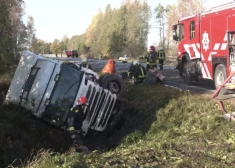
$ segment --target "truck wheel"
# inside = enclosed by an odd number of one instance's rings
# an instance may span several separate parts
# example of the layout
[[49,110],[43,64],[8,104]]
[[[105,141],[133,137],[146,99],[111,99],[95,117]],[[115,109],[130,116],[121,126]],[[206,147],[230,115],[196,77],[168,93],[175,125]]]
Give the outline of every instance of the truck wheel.
[[115,94],[119,97],[122,96],[123,92],[123,82],[120,76],[117,75],[107,74],[103,76],[99,79],[99,81],[98,82],[100,86],[111,91],[111,92]]
[[[218,89],[222,83],[226,80],[227,76],[226,69],[224,65],[222,64],[218,64],[220,65],[217,65],[215,70],[214,77],[214,84],[216,89]],[[221,95],[225,94],[229,92],[228,89],[224,88],[222,88],[219,93]]]
[[192,85],[192,78],[190,73],[191,69],[191,63],[192,62],[188,61],[183,63],[182,76],[186,85]]

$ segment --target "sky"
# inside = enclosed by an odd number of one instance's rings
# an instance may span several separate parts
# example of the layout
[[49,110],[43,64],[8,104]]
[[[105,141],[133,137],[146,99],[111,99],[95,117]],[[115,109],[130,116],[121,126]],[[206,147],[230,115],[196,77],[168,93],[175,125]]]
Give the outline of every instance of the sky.
[[[111,8],[119,8],[123,0],[70,0],[25,0],[25,14],[23,19],[26,25],[28,16],[32,16],[34,19],[34,25],[36,30],[36,34],[37,38],[50,42],[57,38],[57,39],[61,40],[64,35],[67,35],[69,38],[74,35],[79,35],[84,33],[89,26],[91,22],[94,15],[96,15],[100,8],[103,12],[105,9],[107,4],[111,4]],[[177,4],[177,0],[147,0],[148,4],[151,6],[152,10],[160,3],[164,6],[170,4]],[[156,43],[158,35],[156,28],[152,27],[150,31],[148,38],[148,46]],[[231,2],[234,0],[223,0],[221,3],[221,0],[207,0],[207,6],[208,8],[219,5],[223,3]],[[150,22],[153,23],[153,20]]]

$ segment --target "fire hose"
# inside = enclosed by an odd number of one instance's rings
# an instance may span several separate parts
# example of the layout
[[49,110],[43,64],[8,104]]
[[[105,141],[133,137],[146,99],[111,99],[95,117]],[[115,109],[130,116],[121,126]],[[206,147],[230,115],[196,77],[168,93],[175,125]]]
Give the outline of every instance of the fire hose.
[[[228,83],[235,74],[235,72],[234,72],[231,74],[230,75],[222,84],[221,86],[220,84],[220,86],[211,97],[212,97],[214,100],[216,96],[217,97],[222,88]],[[233,120],[235,118],[231,118],[233,117],[229,114],[227,112],[224,108],[223,102],[221,100],[217,100],[217,102],[221,110],[225,115],[225,118],[226,116],[229,120]]]

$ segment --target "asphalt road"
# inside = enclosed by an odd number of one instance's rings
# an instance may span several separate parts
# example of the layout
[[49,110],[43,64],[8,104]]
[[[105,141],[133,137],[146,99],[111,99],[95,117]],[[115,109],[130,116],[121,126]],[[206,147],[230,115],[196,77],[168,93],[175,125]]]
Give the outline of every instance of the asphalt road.
[[[183,90],[187,90],[192,91],[198,93],[206,93],[213,94],[215,91],[214,85],[212,81],[210,80],[201,79],[198,83],[194,83],[193,85],[189,86],[185,85],[183,80],[179,75],[178,70],[175,69],[175,66],[164,65],[164,69],[162,71],[158,71],[161,73],[166,77],[163,82],[166,86],[175,88]],[[91,65],[94,71],[98,72],[101,71],[106,64],[108,60],[101,60],[89,59],[88,61]],[[124,63],[121,61],[116,61],[115,66],[117,72],[119,73],[123,72],[127,72],[131,63],[127,62],[128,63]],[[64,58],[58,58],[63,61],[75,62],[79,62],[81,61],[80,58],[68,58],[70,59]],[[144,66],[146,66],[146,64],[144,63],[140,63]]]
[[[159,72],[163,74],[166,78],[165,78],[163,83],[167,86],[172,87],[183,90],[188,90],[199,93],[207,93],[211,94],[215,92],[215,90],[213,82],[210,80],[201,79],[198,83],[194,83],[193,85],[189,86],[185,85],[183,80],[179,75],[178,69],[177,71],[174,66],[164,65],[164,70],[160,71]],[[116,61],[116,71],[119,72],[127,72],[131,63],[123,63],[119,61]],[[95,71],[100,71],[105,65],[107,61],[97,61],[99,62],[94,61],[92,62],[90,62]],[[144,63],[140,63],[144,66],[146,66],[146,64]]]

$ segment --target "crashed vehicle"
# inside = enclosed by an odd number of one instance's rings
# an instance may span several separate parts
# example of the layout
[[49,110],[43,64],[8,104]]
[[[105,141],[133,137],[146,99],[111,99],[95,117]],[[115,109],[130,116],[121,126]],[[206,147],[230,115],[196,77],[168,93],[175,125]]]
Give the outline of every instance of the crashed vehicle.
[[[84,111],[85,119],[82,128],[82,132],[85,137],[89,130],[99,131],[103,131],[109,128],[113,128],[119,121],[123,113],[122,102],[120,98],[109,90],[100,86],[99,77],[95,72],[89,69],[80,67],[78,64],[68,63],[40,56],[28,51],[24,51],[16,70],[4,102],[5,105],[13,104],[18,105],[30,111],[33,115],[46,121],[58,127],[63,128],[70,108],[75,106],[78,99],[83,96],[87,97],[89,104]],[[111,79],[115,81],[115,78]]]

